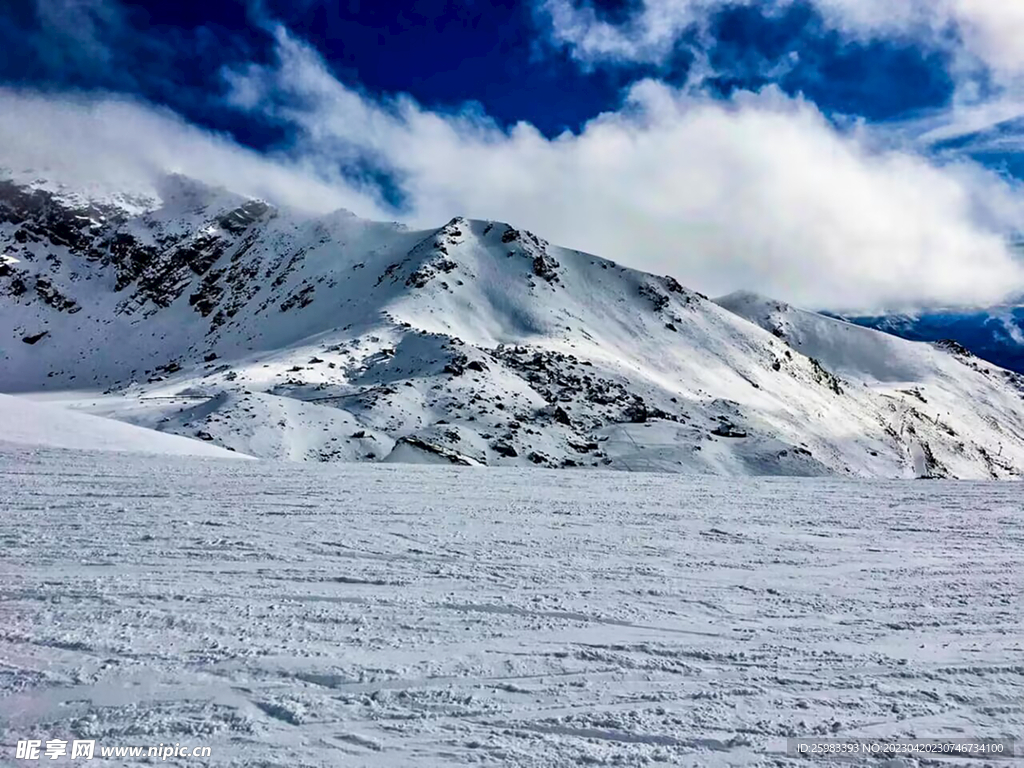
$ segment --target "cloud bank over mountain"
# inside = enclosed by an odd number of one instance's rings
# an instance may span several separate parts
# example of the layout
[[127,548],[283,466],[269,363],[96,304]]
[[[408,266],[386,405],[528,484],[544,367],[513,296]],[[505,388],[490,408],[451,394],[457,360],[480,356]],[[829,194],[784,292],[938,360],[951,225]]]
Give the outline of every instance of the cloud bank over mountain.
[[[864,310],[997,302],[1024,290],[1024,268],[1007,243],[1024,219],[1018,182],[961,156],[937,157],[894,130],[828,114],[809,100],[769,85],[720,96],[689,83],[673,85],[652,75],[631,83],[615,107],[560,135],[547,136],[526,121],[504,126],[473,104],[447,110],[424,106],[411,97],[371,93],[341,79],[317,49],[282,25],[263,19],[274,40],[272,56],[222,66],[216,107],[244,120],[279,127],[286,139],[260,151],[241,145],[231,135],[196,125],[170,110],[124,94],[6,87],[0,93],[0,167],[40,169],[71,184],[100,183],[146,190],[162,172],[175,171],[245,194],[316,212],[345,207],[365,217],[395,219],[422,227],[456,215],[509,221],[570,247],[596,252],[641,269],[671,274],[707,294],[752,288],[809,306]],[[602,20],[593,8],[548,0],[539,11],[552,19],[551,33],[584,57],[656,58],[686,25],[695,23],[717,3],[647,1],[637,15],[618,25]],[[901,31],[926,28],[936,33],[955,21],[964,51],[971,50],[971,35],[998,35],[1012,28],[1013,15],[952,2],[924,7],[910,3],[886,22]],[[823,15],[852,33],[882,34],[881,5],[820,0]],[[997,41],[980,44],[994,67],[1011,70],[1013,55]],[[98,33],[87,35],[78,52],[100,61]]]

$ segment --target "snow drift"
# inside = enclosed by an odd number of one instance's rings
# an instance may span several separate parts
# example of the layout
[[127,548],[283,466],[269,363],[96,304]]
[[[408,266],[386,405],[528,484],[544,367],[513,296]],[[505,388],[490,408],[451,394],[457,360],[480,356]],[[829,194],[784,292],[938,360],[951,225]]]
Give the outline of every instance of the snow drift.
[[85,450],[100,450],[149,454],[227,458],[248,458],[220,447],[171,434],[164,434],[132,425],[10,396],[0,395],[0,442],[38,447]]

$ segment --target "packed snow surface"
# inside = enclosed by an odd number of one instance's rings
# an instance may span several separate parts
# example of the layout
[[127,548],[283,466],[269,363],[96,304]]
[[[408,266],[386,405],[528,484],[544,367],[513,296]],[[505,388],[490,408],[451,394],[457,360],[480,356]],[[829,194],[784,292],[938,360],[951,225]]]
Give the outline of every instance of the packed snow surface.
[[[807,765],[785,755],[785,736],[960,737],[1019,736],[1024,730],[1024,519],[1017,484],[728,478],[372,464],[287,464],[24,448],[0,445],[0,614],[0,763],[10,764],[18,738],[96,739],[99,746],[167,744],[210,745],[213,758],[166,764],[232,766],[676,766]],[[870,765],[919,765],[911,760]]]

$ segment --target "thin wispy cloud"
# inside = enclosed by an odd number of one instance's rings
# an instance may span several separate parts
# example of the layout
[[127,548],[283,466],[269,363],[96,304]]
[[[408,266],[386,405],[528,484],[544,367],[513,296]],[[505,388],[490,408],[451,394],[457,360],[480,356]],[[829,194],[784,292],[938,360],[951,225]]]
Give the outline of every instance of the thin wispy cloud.
[[[915,39],[926,45],[948,47],[983,62],[1000,75],[1016,76],[1024,72],[1024,48],[1020,44],[1024,31],[1024,5],[1006,0],[817,0],[807,0],[823,17],[829,26],[855,38],[896,36]],[[602,18],[592,3],[572,0],[536,0],[536,14],[555,42],[569,47],[583,64],[591,65],[603,61],[620,61],[658,63],[670,54],[684,32],[706,24],[710,15],[727,7],[754,4],[763,14],[782,11],[798,2],[793,0],[641,0],[627,20],[618,23]]]

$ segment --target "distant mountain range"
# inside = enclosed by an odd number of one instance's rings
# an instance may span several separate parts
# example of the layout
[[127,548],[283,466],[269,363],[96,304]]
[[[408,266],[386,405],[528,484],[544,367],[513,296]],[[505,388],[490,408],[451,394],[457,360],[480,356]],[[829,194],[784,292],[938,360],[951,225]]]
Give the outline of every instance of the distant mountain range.
[[0,392],[56,399],[86,411],[264,458],[322,461],[402,462],[756,475],[1007,478],[1024,473],[1024,377],[983,362],[956,343],[915,343],[744,292],[712,301],[671,278],[632,270],[597,256],[558,247],[510,224],[457,218],[436,229],[410,230],[400,224],[366,221],[344,211],[320,217],[280,208],[169,176],[151,199],[113,195],[92,198],[36,180],[0,180]]

